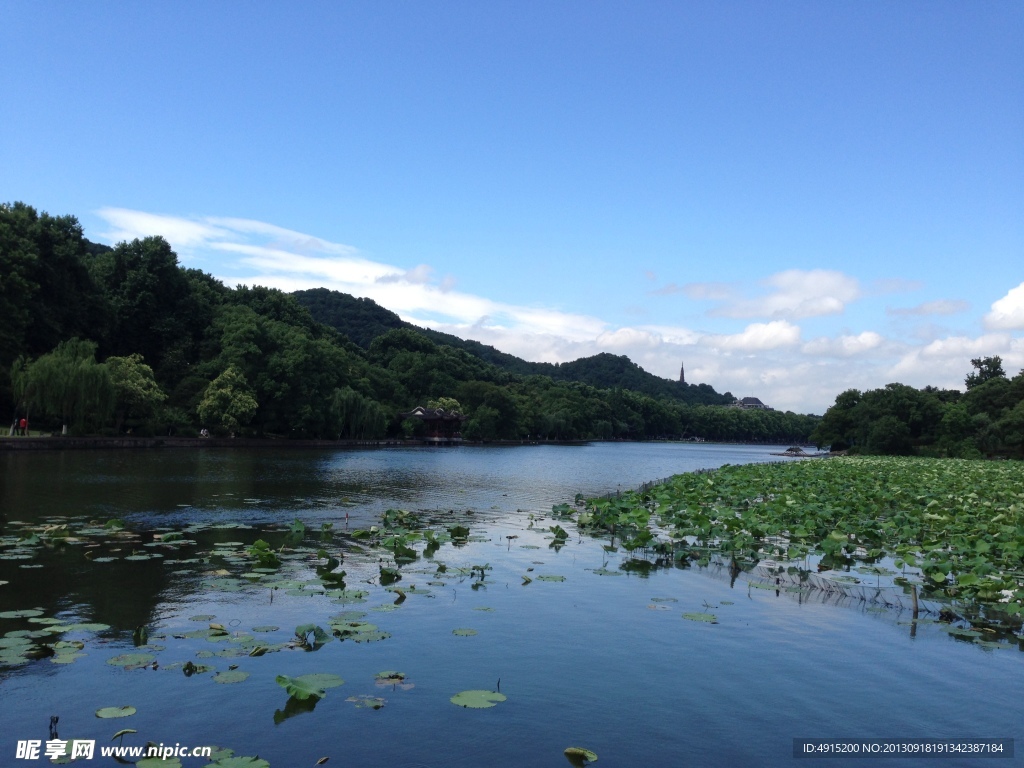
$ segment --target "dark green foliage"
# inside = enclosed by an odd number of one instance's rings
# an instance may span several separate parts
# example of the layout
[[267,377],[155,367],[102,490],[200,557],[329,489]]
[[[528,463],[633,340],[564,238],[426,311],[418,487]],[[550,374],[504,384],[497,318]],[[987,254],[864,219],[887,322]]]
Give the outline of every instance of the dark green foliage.
[[628,389],[655,397],[664,397],[692,404],[725,405],[734,400],[730,393],[720,394],[707,384],[693,385],[663,379],[647,372],[626,357],[604,353],[563,364],[535,363],[526,361],[479,342],[428,329],[423,329],[401,320],[399,316],[368,299],[358,299],[343,293],[320,288],[291,294],[319,321],[334,328],[364,348],[370,349],[378,338],[393,331],[412,331],[432,342],[434,347],[445,346],[464,352],[482,362],[510,373],[525,376],[540,375],[559,381],[586,383],[600,389]]
[[970,390],[979,385],[991,380],[1000,378],[1005,379],[1005,373],[1003,369],[1001,357],[997,356],[971,359],[972,366],[975,368],[975,372],[969,373],[965,380],[966,388]]
[[54,217],[44,212],[40,214],[24,203],[0,204],[0,357],[0,368],[6,373],[19,353],[33,357],[51,350],[61,341],[75,336],[95,338],[96,329],[102,322],[102,305],[85,263],[91,245],[83,236],[81,227],[73,216]]
[[[373,302],[322,289],[289,294],[263,287],[228,288],[200,270],[182,268],[168,242],[157,236],[109,247],[88,243],[74,217],[52,218],[20,203],[0,207],[0,305],[5,321],[0,328],[0,394],[22,415],[35,404],[43,414],[39,377],[28,376],[40,356],[86,330],[98,356],[94,396],[84,421],[79,409],[45,405],[54,420],[73,417],[76,430],[134,430],[141,434],[196,434],[201,427],[227,432],[298,437],[369,439],[422,432],[423,423],[399,415],[431,401],[459,400],[465,438],[483,440],[647,439],[661,437],[790,442],[806,440],[817,419],[790,413],[745,411],[717,406],[732,399],[705,385],[693,386],[654,377],[624,357],[604,354],[561,365],[530,363],[474,341],[414,327]],[[113,388],[100,386],[107,371],[115,372]],[[114,392],[114,410],[107,404],[107,391]]]
[[296,291],[292,295],[317,321],[333,328],[364,349],[368,349],[373,340],[389,331],[406,327],[406,323],[400,319],[398,315],[376,304],[371,298],[357,298],[350,295],[324,288]]
[[1024,450],[1024,371],[1011,379],[1005,378],[999,357],[971,360],[980,373],[968,375],[969,388],[965,394],[929,387],[919,390],[900,384],[890,384],[883,388],[862,393],[854,389],[841,393],[815,429],[812,438],[818,445],[831,445],[834,451],[849,448],[861,453],[899,455],[915,453],[971,458],[987,455],[1021,456]]

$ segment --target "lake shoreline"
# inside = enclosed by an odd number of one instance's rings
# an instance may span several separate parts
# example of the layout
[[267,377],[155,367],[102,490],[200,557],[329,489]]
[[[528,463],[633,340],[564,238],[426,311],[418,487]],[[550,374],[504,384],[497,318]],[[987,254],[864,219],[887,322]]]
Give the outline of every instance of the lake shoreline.
[[585,440],[567,441],[515,440],[476,442],[467,441],[456,443],[434,443],[420,439],[344,440],[269,438],[198,438],[173,436],[159,437],[140,437],[130,436],[104,437],[41,436],[37,437],[0,437],[0,451],[90,450],[123,449],[192,448],[335,448],[422,447],[426,445],[441,447],[455,446],[584,445],[592,441]]

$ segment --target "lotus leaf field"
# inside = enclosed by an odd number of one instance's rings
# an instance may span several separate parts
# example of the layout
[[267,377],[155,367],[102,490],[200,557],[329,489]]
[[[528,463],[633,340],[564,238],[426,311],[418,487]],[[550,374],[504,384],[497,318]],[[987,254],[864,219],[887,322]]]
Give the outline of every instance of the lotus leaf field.
[[[1019,628],[1024,598],[1024,467],[1016,462],[857,457],[774,465],[726,466],[714,472],[680,475],[643,492],[631,492],[612,498],[589,500],[575,519],[584,531],[616,533],[624,548],[705,562],[714,556],[728,558],[736,569],[777,562],[779,570],[805,579],[810,570],[897,576],[893,582],[915,596],[948,602],[952,610],[982,621]],[[830,582],[837,586],[862,583],[862,579],[834,575]]]
[[[444,645],[469,659],[498,643],[521,642],[521,632],[502,636],[500,618],[519,598],[543,613],[543,595],[564,594],[583,578],[590,593],[619,590],[617,599],[632,601],[635,582],[667,571],[719,572],[753,598],[790,591],[802,598],[815,590],[855,596],[869,610],[912,609],[912,623],[937,625],[956,639],[988,649],[1024,649],[1024,466],[1009,462],[851,457],[772,464],[750,464],[681,475],[640,491],[556,504],[549,513],[489,519],[475,511],[389,510],[359,529],[291,522],[254,525],[232,522],[153,526],[58,515],[30,522],[8,520],[0,538],[5,573],[27,581],[60,566],[100,579],[105,569],[162,569],[187,585],[188,600],[202,606],[170,613],[149,626],[115,626],[82,620],[71,607],[49,613],[35,605],[19,603],[19,583],[0,583],[0,677],[33,666],[92,664],[100,678],[148,675],[154,696],[185,681],[217,690],[207,695],[237,702],[242,719],[249,689],[276,697],[275,727],[309,713],[323,700],[345,702],[353,717],[383,717],[414,699],[438,718],[460,717],[459,723],[490,722],[488,710],[514,714],[526,698],[497,676],[439,684],[435,670],[421,664],[422,648],[388,657],[377,655],[419,631],[416,643]],[[645,619],[674,621],[701,642],[738,628],[736,593],[698,600],[686,591],[649,597],[637,605]],[[88,710],[90,721],[142,717],[149,702],[114,698]],[[270,766],[265,758],[220,748],[205,766]],[[573,766],[598,760],[589,748],[568,747],[563,754]],[[573,569],[557,556],[567,546],[589,565]],[[115,732],[111,740],[148,738],[140,726]],[[245,605],[244,620],[225,619]],[[404,614],[416,616],[416,623],[395,621]]]

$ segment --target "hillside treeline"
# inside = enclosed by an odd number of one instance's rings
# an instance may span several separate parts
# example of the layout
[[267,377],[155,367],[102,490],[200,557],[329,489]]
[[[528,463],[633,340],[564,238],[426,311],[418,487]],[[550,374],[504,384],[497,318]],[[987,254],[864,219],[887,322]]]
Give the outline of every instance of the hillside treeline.
[[[771,411],[748,411],[705,404],[729,399],[706,385],[690,386],[655,378],[624,358],[606,355],[550,368],[559,375],[491,349],[503,366],[471,353],[475,342],[451,345],[410,326],[371,329],[354,340],[315,317],[291,295],[261,287],[227,287],[207,273],[182,267],[168,243],[158,236],[119,244],[112,248],[89,242],[74,216],[50,216],[22,203],[0,204],[0,398],[10,404],[12,419],[28,418],[31,429],[86,434],[198,434],[203,427],[214,433],[319,438],[375,438],[413,434],[419,425],[399,414],[440,399],[455,399],[468,419],[461,432],[467,439],[549,439],[695,437],[717,440],[805,441],[818,418]],[[331,325],[361,324],[335,317]],[[594,382],[564,380],[575,373]],[[634,381],[641,392],[621,385],[622,380]]]
[[707,384],[690,384],[661,378],[647,372],[626,357],[605,353],[565,363],[544,363],[527,361],[475,340],[465,340],[453,335],[412,325],[368,298],[359,298],[324,288],[296,291],[293,295],[319,321],[334,328],[362,347],[368,348],[375,338],[393,329],[413,329],[437,343],[465,351],[477,358],[504,370],[525,376],[540,375],[560,381],[577,381],[602,389],[622,388],[658,397],[665,397],[690,404],[727,405],[735,400],[731,393],[720,394]]
[[871,454],[948,456],[966,458],[1001,455],[1020,458],[1024,453],[1024,370],[1012,378],[1007,378],[1000,356],[972,359],[973,371],[965,378],[966,392],[928,387],[920,389],[894,383],[883,388],[863,392],[853,389],[843,392],[824,416],[811,437],[819,445],[831,445],[833,450],[848,449],[854,452]]

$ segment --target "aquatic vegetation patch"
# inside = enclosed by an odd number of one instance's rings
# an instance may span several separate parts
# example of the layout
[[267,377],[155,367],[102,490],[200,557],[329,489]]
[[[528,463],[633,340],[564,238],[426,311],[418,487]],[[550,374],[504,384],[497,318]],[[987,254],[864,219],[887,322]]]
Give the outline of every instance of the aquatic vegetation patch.
[[465,690],[451,697],[450,701],[458,707],[480,709],[493,707],[502,702],[507,700],[506,696],[496,691],[480,690]]
[[[862,584],[887,576],[908,591],[919,587],[924,597],[982,606],[984,615],[1014,617],[1024,614],[1024,474],[1017,463],[884,457],[856,457],[783,464],[728,466],[714,472],[678,475],[660,485],[614,498],[588,500],[577,518],[577,527],[586,532],[617,537],[625,548],[651,550],[674,561],[692,558],[705,565],[714,552],[739,564],[775,559],[793,564],[814,556],[819,571],[855,569],[858,576],[840,572],[826,576],[837,586]],[[884,557],[893,558],[900,573],[878,563]],[[751,583],[753,587],[773,589],[775,585]],[[645,560],[631,560],[639,568]]]
[[122,706],[118,707],[106,707],[96,710],[95,717],[104,719],[121,718],[131,716],[137,714],[137,708],[130,706]]

